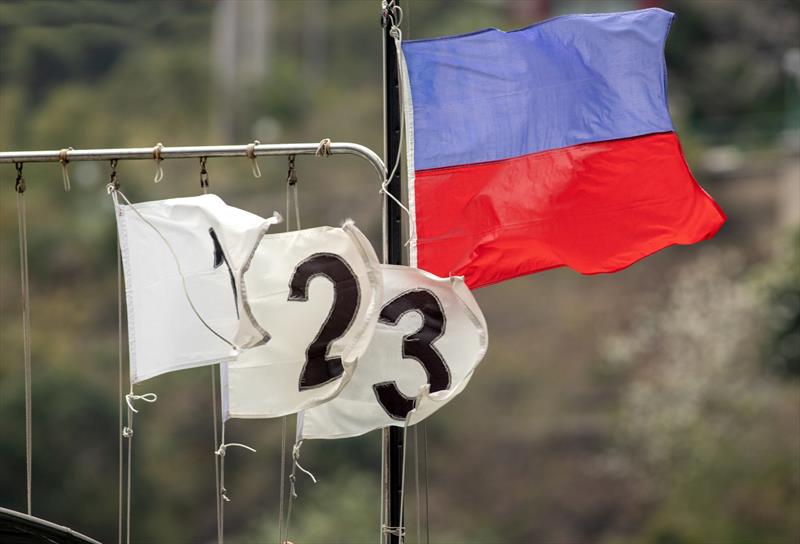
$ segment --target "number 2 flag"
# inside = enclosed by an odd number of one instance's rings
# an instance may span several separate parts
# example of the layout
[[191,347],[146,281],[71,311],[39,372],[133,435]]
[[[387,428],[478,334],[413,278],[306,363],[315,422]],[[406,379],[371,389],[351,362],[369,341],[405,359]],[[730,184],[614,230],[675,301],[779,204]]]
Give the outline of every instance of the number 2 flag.
[[[383,285],[377,256],[366,238],[350,220],[340,228],[321,227],[261,236],[242,269],[242,303],[244,310],[236,345],[253,346],[243,350],[235,360],[221,365],[223,418],[256,418],[277,417],[309,408],[336,396],[352,377],[358,359],[366,350],[377,322],[382,297]],[[260,338],[265,340],[248,345],[243,339]]]
[[490,29],[461,36],[409,41],[402,43],[410,208],[416,231],[411,248],[411,264],[441,276],[463,275],[471,289],[555,267],[568,266],[584,274],[615,272],[669,245],[694,243],[712,237],[726,220],[723,212],[694,179],[686,163],[668,111],[663,47],[674,15],[658,8],[621,13],[564,16],[512,32]]

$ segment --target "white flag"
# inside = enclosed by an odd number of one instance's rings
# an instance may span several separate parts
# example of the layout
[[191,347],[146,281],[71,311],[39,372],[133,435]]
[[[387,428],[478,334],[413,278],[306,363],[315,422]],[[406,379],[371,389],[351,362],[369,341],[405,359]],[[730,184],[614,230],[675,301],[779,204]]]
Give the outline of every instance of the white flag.
[[383,265],[384,301],[372,340],[366,352],[359,360],[357,369],[349,383],[337,397],[326,403],[306,411],[299,420],[301,438],[340,438],[360,435],[369,431],[391,425],[403,426],[408,415],[408,424],[414,424],[429,416],[466,387],[474,370],[485,354],[488,344],[488,334],[484,317],[474,298],[461,277],[443,279],[421,270],[403,266]]
[[279,221],[279,216],[267,219],[227,205],[216,195],[197,196],[115,206],[125,279],[128,320],[131,382],[135,383],[171,371],[212,364],[233,359],[231,344],[238,330],[241,301],[238,276],[257,239],[273,224]]
[[247,346],[247,339],[257,338],[262,331],[267,342],[241,352],[237,359],[221,366],[224,418],[260,418],[281,416],[314,406],[335,396],[350,379],[358,357],[365,351],[374,330],[382,297],[382,279],[377,257],[368,241],[351,221],[341,228],[323,227],[263,236],[243,268],[242,285],[243,321],[237,344]]

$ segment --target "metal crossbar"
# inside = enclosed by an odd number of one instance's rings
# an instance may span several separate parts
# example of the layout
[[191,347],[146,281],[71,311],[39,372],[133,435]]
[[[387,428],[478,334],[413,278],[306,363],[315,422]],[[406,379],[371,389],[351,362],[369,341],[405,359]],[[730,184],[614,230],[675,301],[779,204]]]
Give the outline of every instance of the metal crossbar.
[[[47,150],[37,151],[18,151],[0,152],[0,163],[63,162],[119,160],[145,160],[187,158],[242,157],[264,156],[315,155],[320,147],[319,143],[292,143],[288,144],[275,144],[163,147],[156,152],[155,148],[130,148]],[[381,181],[385,180],[386,170],[384,163],[378,155],[370,149],[359,144],[347,142],[330,143],[330,154],[344,154],[358,156],[371,164]]]

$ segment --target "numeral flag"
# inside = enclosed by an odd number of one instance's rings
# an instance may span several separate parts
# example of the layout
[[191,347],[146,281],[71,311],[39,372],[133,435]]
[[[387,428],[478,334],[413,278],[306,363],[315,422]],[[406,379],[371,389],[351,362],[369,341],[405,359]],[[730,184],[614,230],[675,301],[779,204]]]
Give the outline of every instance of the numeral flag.
[[563,16],[513,32],[490,29],[465,35],[403,42],[410,207],[417,235],[411,249],[412,264],[441,276],[464,275],[472,288],[555,267],[567,266],[586,274],[617,271],[654,252],[673,244],[690,244],[712,237],[726,220],[722,211],[695,181],[685,161],[669,115],[663,49],[673,15],[658,8],[623,13]]
[[221,365],[223,418],[249,418],[277,417],[312,407],[333,397],[348,383],[356,367],[356,362],[366,349],[377,321],[383,289],[378,259],[368,240],[350,221],[341,228],[323,227],[266,235],[260,238],[242,272],[243,330],[246,338],[260,337],[266,339],[241,352],[237,359]]
[[390,425],[403,426],[408,415],[408,424],[414,424],[429,416],[464,389],[486,352],[488,341],[486,322],[472,294],[460,277],[445,279],[417,269],[395,265],[382,265],[384,291],[383,302],[373,337],[352,378],[337,397],[323,404],[305,411],[298,420],[301,438],[341,438],[355,436]]
[[216,194],[115,206],[125,281],[128,326],[131,382],[135,383],[167,372],[213,364],[235,357],[230,343],[237,334],[253,343],[260,337],[250,338],[240,332],[240,271],[258,238],[279,220],[279,216],[267,219],[227,205]]

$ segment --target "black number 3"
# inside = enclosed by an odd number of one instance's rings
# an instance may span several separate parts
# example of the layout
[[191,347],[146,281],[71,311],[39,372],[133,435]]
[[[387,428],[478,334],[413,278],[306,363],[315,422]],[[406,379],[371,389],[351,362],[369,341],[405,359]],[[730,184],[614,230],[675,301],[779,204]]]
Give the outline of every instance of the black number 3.
[[333,285],[333,303],[330,311],[320,330],[306,351],[306,362],[300,374],[299,387],[301,391],[321,386],[341,376],[344,371],[340,357],[328,358],[328,351],[331,343],[345,334],[352,325],[359,306],[360,294],[357,278],[348,264],[340,256],[330,253],[317,253],[307,258],[296,266],[289,284],[290,290],[288,301],[308,301],[308,290],[311,280],[318,276],[325,276]]
[[[419,313],[423,320],[422,326],[416,331],[403,337],[402,350],[403,358],[417,359],[427,374],[431,392],[449,389],[451,380],[450,371],[443,357],[432,344],[445,333],[446,319],[443,309],[438,299],[431,291],[424,289],[416,289],[402,293],[387,303],[382,309],[379,320],[383,324],[396,325],[405,314],[413,311]],[[396,382],[388,381],[373,385],[373,389],[379,403],[393,419],[404,420],[409,412],[415,407],[416,399],[405,395],[398,388]]]

